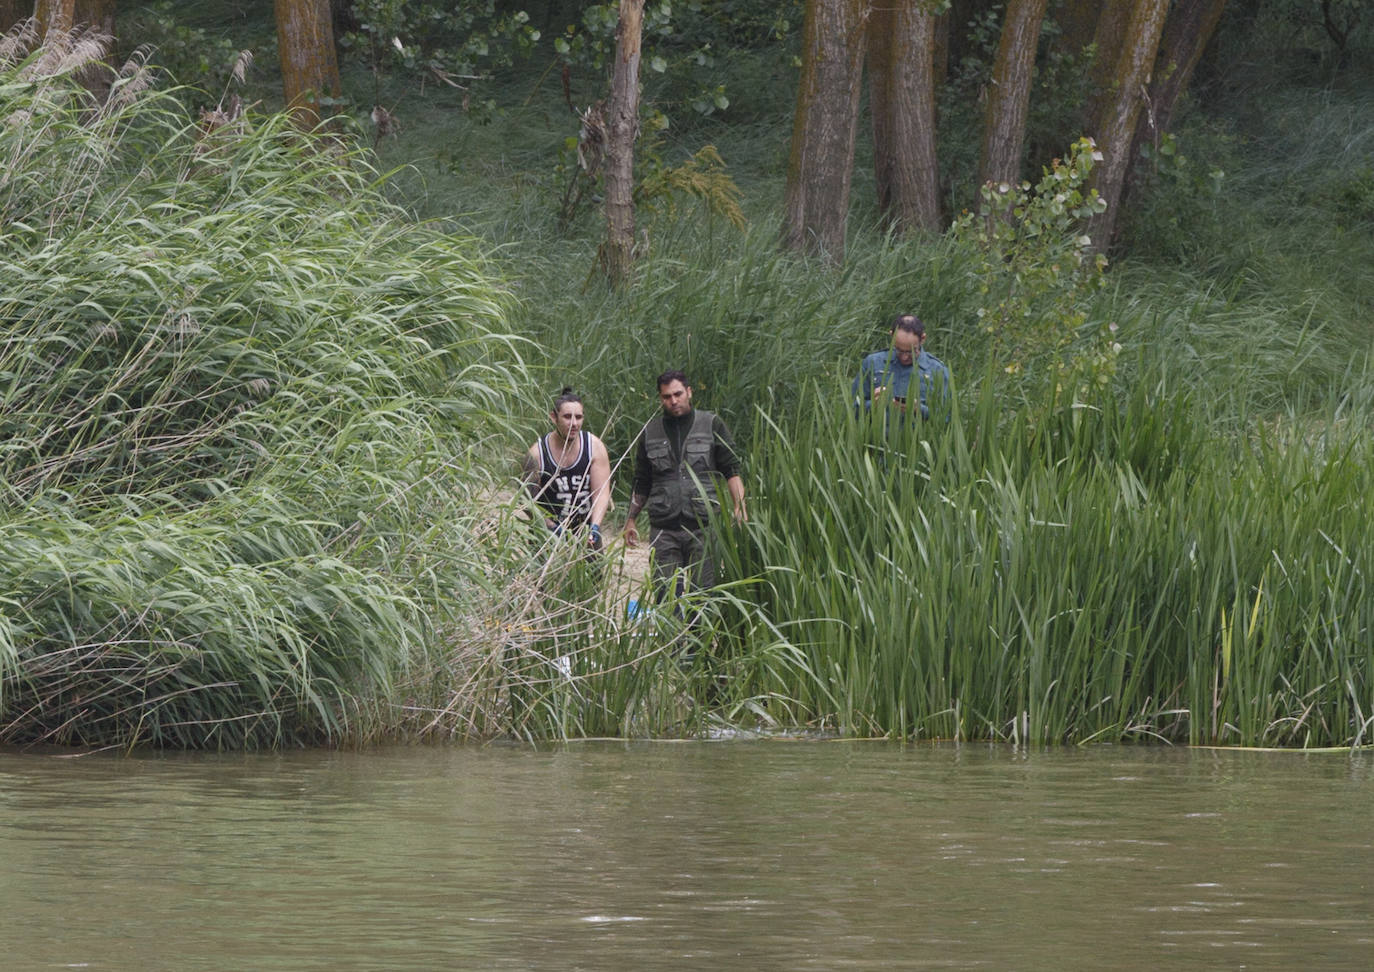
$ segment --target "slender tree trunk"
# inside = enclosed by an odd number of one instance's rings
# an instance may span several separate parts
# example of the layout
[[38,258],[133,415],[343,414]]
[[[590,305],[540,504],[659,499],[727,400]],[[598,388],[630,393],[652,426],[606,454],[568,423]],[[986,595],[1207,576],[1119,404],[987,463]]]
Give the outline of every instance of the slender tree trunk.
[[925,10],[923,0],[881,0],[871,10],[868,32],[868,60],[877,194],[880,210],[901,234],[917,229],[939,232],[941,225],[938,195],[938,164],[936,155],[934,62],[937,18]]
[[33,0],[0,0],[0,32],[6,32],[22,21],[34,15],[35,5]]
[[1179,0],[1166,23],[1154,69],[1146,109],[1137,126],[1137,141],[1157,138],[1159,134],[1167,130],[1175,107],[1187,87],[1207,45],[1214,34],[1225,7],[1226,0]]
[[818,253],[834,264],[843,263],[845,234],[857,126],[869,0],[807,0],[803,33],[803,59],[792,134],[784,201],[783,243],[793,251]]
[[284,99],[298,126],[308,130],[317,126],[323,117],[321,99],[339,97],[341,89],[336,53],[332,30],[329,0],[274,0]]
[[6,30],[30,15],[37,17],[39,37],[44,37],[49,30],[69,31],[74,27],[90,27],[112,38],[114,34],[116,0],[33,0],[0,0],[0,30]]
[[77,77],[86,89],[101,103],[108,99],[118,68],[114,49],[116,0],[76,0],[74,11],[74,23],[79,28],[91,28],[107,38],[105,59],[99,62],[94,62],[78,73]]
[[40,41],[46,41],[50,35],[60,34],[73,39],[77,36],[86,37],[91,30],[104,38],[101,58],[88,60],[73,72],[73,78],[89,91],[97,102],[103,102],[108,96],[116,68],[112,61],[112,54],[115,20],[115,0],[30,0],[29,9],[34,18],[35,37]]
[[1110,246],[1115,230],[1124,183],[1131,163],[1130,152],[1152,67],[1155,61],[1170,0],[1134,0],[1124,38],[1113,74],[1111,88],[1112,97],[1104,102],[1091,131],[1104,158],[1093,171],[1091,183],[1106,204],[1106,209],[1092,218],[1088,229],[1095,249],[1102,253]]
[[980,167],[979,184],[1007,182],[1014,185],[1019,182],[1032,77],[1041,27],[1048,0],[1009,0],[1006,11],[986,107]]
[[36,19],[37,32],[40,39],[45,38],[50,31],[69,31],[76,25],[76,0],[37,0],[33,8],[33,13]]
[[632,270],[635,223],[633,196],[634,145],[639,129],[639,76],[642,23],[645,0],[620,0],[616,53],[607,112],[607,134],[605,180],[605,200],[607,236],[599,256],[602,268],[612,283],[619,284],[628,279]]
[[935,16],[935,26],[933,62],[933,72],[934,82],[937,88],[948,79],[950,67],[951,31],[951,12],[947,9]]
[[86,25],[94,28],[104,34],[113,38],[115,33],[115,24],[116,4],[115,0],[76,0],[74,11],[74,20],[76,25]]
[[[1216,29],[1227,0],[1179,0],[1167,20],[1144,106],[1138,118],[1129,158],[1139,158],[1142,146],[1148,143],[1158,148],[1160,136],[1167,131],[1173,112]],[[1129,197],[1136,184],[1138,172],[1134,169],[1128,171],[1121,201]]]

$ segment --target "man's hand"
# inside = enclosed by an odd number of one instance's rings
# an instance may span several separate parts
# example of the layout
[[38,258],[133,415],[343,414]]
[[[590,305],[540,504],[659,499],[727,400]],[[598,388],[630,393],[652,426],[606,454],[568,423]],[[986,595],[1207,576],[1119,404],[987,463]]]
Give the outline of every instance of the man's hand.
[[624,526],[623,535],[628,547],[634,547],[638,545],[639,539],[636,521],[633,519],[627,519]]
[[742,479],[738,474],[727,479],[726,485],[732,501],[733,509],[733,517],[735,524],[743,524],[747,519],[745,496],[745,487]]
[[[873,389],[871,399],[872,405],[878,405],[881,398],[887,394],[888,390],[886,386],[878,386]],[[891,398],[891,403],[904,412],[906,409],[906,403],[905,398],[894,397]]]

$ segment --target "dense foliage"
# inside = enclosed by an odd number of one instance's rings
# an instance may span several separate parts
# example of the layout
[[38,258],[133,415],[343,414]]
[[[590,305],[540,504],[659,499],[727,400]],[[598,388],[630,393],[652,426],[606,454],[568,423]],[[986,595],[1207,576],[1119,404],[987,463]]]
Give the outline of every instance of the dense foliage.
[[[1366,744],[1374,722],[1371,548],[1362,533],[1371,487],[1370,263],[1374,261],[1370,79],[1349,60],[1278,47],[1277,4],[1237,5],[1191,108],[1146,160],[1110,270],[1082,251],[1078,151],[1025,188],[1008,187],[1013,221],[988,227],[970,219],[944,238],[890,238],[868,202],[854,208],[846,268],[836,271],[781,253],[776,245],[792,80],[761,4],[700,3],[683,12],[714,32],[717,65],[730,108],[654,135],[634,285],[612,293],[589,276],[601,227],[591,206],[560,218],[569,112],[560,86],[515,69],[491,79],[497,113],[472,113],[461,92],[351,65],[347,83],[396,108],[401,125],[374,155],[397,170],[381,180],[346,135],[301,137],[272,116],[239,116],[201,93],[146,94],[134,62],[99,110],[56,55],[8,62],[0,74],[3,236],[0,483],[0,738],[85,744],[231,746],[411,735],[692,734],[714,726],[1045,742],[1131,739],[1311,746]],[[751,522],[726,536],[729,583],[715,595],[627,615],[636,579],[589,570],[566,545],[526,542],[518,504],[499,488],[563,384],[585,393],[590,425],[610,446],[622,502],[630,471],[620,462],[656,406],[652,375],[685,366],[700,404],[726,415],[746,451]],[[957,383],[951,418],[922,425],[854,416],[848,381],[897,311],[918,312]],[[1068,89],[1034,129],[1050,141],[1082,97]],[[530,25],[553,37],[574,4],[534,7]],[[951,117],[948,168],[974,154]],[[600,97],[599,78],[572,76],[576,104]],[[1056,213],[1055,172],[1074,183]],[[196,125],[182,105],[207,106]]]
[[414,225],[377,196],[369,167],[334,140],[300,136],[280,117],[188,117],[177,98],[154,92],[137,60],[120,73],[106,102],[94,105],[76,75],[102,52],[94,37],[76,34],[0,63],[1,267],[0,341],[0,592],[0,738],[118,744],[243,745],[341,737],[376,722],[359,708],[382,700],[433,641],[434,603],[454,583],[453,543],[417,544],[417,531],[482,481],[471,466],[474,447],[505,411],[520,355],[502,331],[503,298],[467,241]]

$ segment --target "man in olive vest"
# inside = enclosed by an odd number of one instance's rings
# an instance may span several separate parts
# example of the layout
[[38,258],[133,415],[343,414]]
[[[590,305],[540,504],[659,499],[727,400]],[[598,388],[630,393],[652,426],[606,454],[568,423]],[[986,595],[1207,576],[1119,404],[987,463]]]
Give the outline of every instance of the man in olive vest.
[[705,589],[715,585],[716,569],[705,531],[710,517],[719,507],[715,479],[723,478],[732,502],[735,522],[744,521],[746,514],[741,465],[728,428],[716,414],[692,408],[692,389],[683,371],[673,369],[660,375],[657,382],[662,411],[646,424],[640,436],[637,450],[631,499],[624,532],[628,545],[638,544],[637,514],[648,506],[655,578],[660,594],[667,591],[668,582],[674,581],[680,594],[684,587],[684,574],[691,576],[691,587]]

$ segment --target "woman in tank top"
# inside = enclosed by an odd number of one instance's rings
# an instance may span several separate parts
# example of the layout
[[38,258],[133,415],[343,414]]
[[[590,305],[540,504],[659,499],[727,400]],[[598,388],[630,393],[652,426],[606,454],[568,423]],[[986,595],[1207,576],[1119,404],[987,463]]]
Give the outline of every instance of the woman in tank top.
[[609,501],[610,464],[607,450],[599,438],[583,429],[584,407],[581,398],[565,387],[555,401],[550,416],[554,428],[530,447],[525,460],[524,480],[531,496],[544,511],[548,528],[556,532],[587,527],[589,544],[595,549],[601,548],[601,526]]

